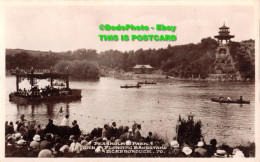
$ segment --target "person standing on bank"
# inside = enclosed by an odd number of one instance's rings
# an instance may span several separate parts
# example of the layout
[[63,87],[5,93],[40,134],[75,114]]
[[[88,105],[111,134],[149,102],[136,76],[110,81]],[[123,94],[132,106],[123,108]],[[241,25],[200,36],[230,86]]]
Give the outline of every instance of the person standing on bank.
[[61,123],[61,126],[68,126],[69,128],[69,115],[66,115],[63,119]]
[[81,132],[77,123],[77,120],[74,120],[72,123],[72,134],[74,135],[78,135],[76,136],[80,135]]
[[138,142],[140,141],[142,136],[141,135],[140,130],[141,132],[141,125],[139,124],[138,123],[137,128],[134,132],[134,139],[137,143]]
[[107,138],[108,140],[108,127],[110,127],[106,124],[105,124],[103,129],[102,132],[102,138]]
[[117,139],[118,137],[118,129],[116,127],[116,122],[113,122],[111,128],[110,127],[110,132],[111,138],[114,137]]

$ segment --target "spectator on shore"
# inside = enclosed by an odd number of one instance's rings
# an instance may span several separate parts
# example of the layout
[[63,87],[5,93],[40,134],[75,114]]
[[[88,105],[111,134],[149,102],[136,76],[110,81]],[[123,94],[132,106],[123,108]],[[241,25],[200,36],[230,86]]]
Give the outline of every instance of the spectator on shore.
[[56,126],[53,124],[53,120],[49,119],[49,123],[47,125],[45,129],[45,133],[47,133],[56,134],[56,130],[57,130]]
[[80,135],[81,132],[77,123],[77,120],[74,120],[72,123],[72,134],[77,136]]
[[105,138],[103,137],[108,138],[108,131],[107,131],[109,126],[106,124],[105,124],[103,129],[102,132],[102,138]]
[[26,121],[25,116],[23,113],[20,118],[20,123],[22,123]]
[[235,149],[234,149],[232,154],[234,155],[231,157],[236,158],[244,158],[245,157],[243,152],[237,148]]
[[74,136],[73,140],[70,146],[69,151],[71,153],[76,154],[80,153],[81,149],[81,145],[78,141],[78,138]]
[[208,156],[210,157],[214,155],[215,152],[216,154],[217,146],[216,148],[217,144],[217,140],[215,139],[211,139],[210,141],[210,145],[207,150],[208,150]]
[[41,125],[39,124],[36,129],[36,134],[41,135],[42,133]]
[[5,124],[5,130],[9,129],[8,128],[8,121],[6,121]]
[[199,147],[195,149],[194,153],[198,152],[200,155],[200,157],[208,157],[208,153],[206,149],[203,148],[204,144],[204,142],[200,141],[199,141],[197,145]]
[[141,130],[141,126],[142,125],[138,124],[136,130],[134,132],[134,141],[139,142],[140,141],[142,137],[140,132]]
[[[20,132],[22,136],[24,136],[28,134],[28,130],[27,125],[26,123],[21,123],[19,130],[19,132]],[[25,124],[26,124],[26,125],[25,126]]]
[[118,130],[119,136],[123,134],[124,133],[124,129],[122,125],[120,126],[119,126]]
[[40,149],[51,149],[52,145],[53,147],[52,138],[52,134],[51,133],[47,133],[45,136],[45,140],[43,140],[40,144]]
[[186,146],[182,148],[182,152],[184,153],[184,157],[191,157],[192,151],[192,149],[190,147]]
[[14,133],[14,129],[13,122],[10,122],[9,125],[6,125],[6,131],[5,129],[6,133],[5,131],[6,135],[9,134],[13,134]]
[[61,123],[61,126],[65,126],[69,127],[69,115],[66,115],[63,119]]
[[116,127],[116,122],[113,122],[111,127],[110,130],[110,137],[112,138],[113,137],[118,138],[118,129]]
[[45,150],[41,150],[39,153],[38,158],[49,158],[53,157],[52,152],[48,149],[43,149]]
[[134,136],[133,133],[132,128],[128,129],[128,132],[126,132],[120,136],[121,141],[124,142],[128,140],[132,141]]
[[181,151],[179,147],[179,144],[177,140],[173,140],[173,142],[172,140],[170,144],[171,146],[170,152],[171,156],[176,157],[180,157],[181,155]]
[[39,135],[35,135],[33,138],[33,140],[30,144],[30,148],[34,150],[38,150],[40,147],[40,143],[38,143],[42,140],[41,139]]
[[17,133],[18,131],[18,127],[19,121],[15,121],[17,122],[14,124],[14,133]]
[[150,142],[148,143],[152,142],[152,132],[149,132],[147,137],[146,138],[146,142]]

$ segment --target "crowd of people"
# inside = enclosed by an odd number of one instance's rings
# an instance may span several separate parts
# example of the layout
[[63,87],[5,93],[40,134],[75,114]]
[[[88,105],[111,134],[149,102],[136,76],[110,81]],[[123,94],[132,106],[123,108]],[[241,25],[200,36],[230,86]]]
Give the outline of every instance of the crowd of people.
[[[241,158],[246,156],[243,152],[237,148],[233,149],[231,154],[224,147],[218,147],[216,139],[212,139],[208,145],[205,142],[203,138],[195,145],[192,146],[185,143],[179,143],[175,136],[170,142],[165,142],[164,140],[156,138],[151,131],[146,137],[142,135],[142,129],[141,125],[135,123],[132,127],[122,126],[117,127],[116,122],[113,122],[112,125],[105,124],[103,128],[95,128],[89,133],[83,133],[80,129],[75,119],[70,126],[70,122],[69,115],[66,115],[59,126],[53,124],[53,120],[49,119],[49,122],[44,129],[40,125],[36,125],[35,122],[31,122],[26,120],[24,115],[21,115],[21,119],[13,124],[13,122],[6,122],[5,127],[5,156],[8,157],[214,157],[218,158],[227,157],[237,157]],[[166,148],[163,153],[148,153],[140,154],[136,153],[128,154],[107,154],[105,146],[95,145],[98,143],[116,143],[114,144],[124,143],[129,146],[133,142],[144,143],[149,146],[163,146]]]
[[36,86],[33,87],[29,90],[28,90],[24,88],[23,90],[21,89],[17,90],[19,91],[15,93],[16,96],[25,97],[38,97],[55,96],[61,96],[68,95],[72,93],[70,89],[62,88],[55,88],[48,85],[49,86],[45,86],[45,88],[39,88]]

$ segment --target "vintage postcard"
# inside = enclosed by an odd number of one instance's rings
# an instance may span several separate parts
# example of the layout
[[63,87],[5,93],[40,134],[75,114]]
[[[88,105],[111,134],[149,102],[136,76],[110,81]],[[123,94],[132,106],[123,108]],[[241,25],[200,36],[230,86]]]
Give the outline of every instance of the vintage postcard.
[[3,140],[2,161],[12,161],[22,158],[31,161],[41,160],[38,158],[51,158],[55,160],[93,160],[129,160],[163,160],[184,160],[188,158],[195,160],[202,158],[224,160],[220,159],[259,161],[257,155],[259,140],[259,92],[259,2],[253,0],[248,2],[240,1],[143,1],[113,2],[103,1],[29,1],[1,2],[1,33],[2,37],[1,54],[2,63],[1,70],[1,92]]

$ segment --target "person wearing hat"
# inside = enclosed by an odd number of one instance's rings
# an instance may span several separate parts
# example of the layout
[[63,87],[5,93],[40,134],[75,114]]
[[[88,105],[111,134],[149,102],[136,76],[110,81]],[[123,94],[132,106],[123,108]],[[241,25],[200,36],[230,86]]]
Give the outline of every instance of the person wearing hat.
[[203,148],[204,144],[204,142],[200,141],[199,141],[197,145],[199,147],[195,149],[194,153],[198,152],[200,155],[200,157],[208,157],[208,153],[206,149]]
[[23,139],[21,139],[17,141],[17,145],[20,146],[24,146],[27,142]]
[[69,146],[67,145],[63,145],[60,149],[59,151],[63,154],[63,157],[69,157],[70,156],[69,151]]
[[43,140],[40,144],[40,149],[51,149],[52,145],[53,147],[52,138],[52,134],[51,133],[47,133],[45,136],[45,140]]
[[170,146],[171,146],[170,150],[170,154],[174,157],[179,157],[181,155],[181,151],[179,147],[179,144],[177,140],[174,140],[170,142]]
[[227,156],[227,152],[225,150],[221,149],[217,149],[216,152],[217,153],[213,153],[215,154],[211,157],[222,158],[226,158]]
[[102,146],[98,146],[95,150],[95,153],[99,153],[100,154],[105,152],[104,148]]
[[36,150],[40,148],[40,143],[38,143],[42,140],[41,139],[39,135],[35,135],[33,138],[33,140],[30,144],[30,148],[35,149]]
[[52,152],[48,149],[43,149],[45,150],[41,150],[39,153],[38,158],[49,158],[53,157]]
[[15,136],[16,141],[18,141],[21,137],[21,133],[16,133]]
[[77,123],[77,120],[74,120],[72,123],[72,130],[71,128],[72,134],[77,136],[80,135],[81,132]]
[[185,157],[191,157],[192,151],[192,149],[190,147],[186,146],[182,148],[182,152],[183,152]]
[[87,151],[85,150],[87,150],[88,142],[86,140],[82,140],[81,143],[81,150]]

